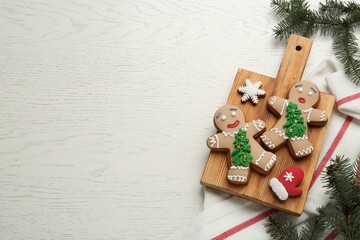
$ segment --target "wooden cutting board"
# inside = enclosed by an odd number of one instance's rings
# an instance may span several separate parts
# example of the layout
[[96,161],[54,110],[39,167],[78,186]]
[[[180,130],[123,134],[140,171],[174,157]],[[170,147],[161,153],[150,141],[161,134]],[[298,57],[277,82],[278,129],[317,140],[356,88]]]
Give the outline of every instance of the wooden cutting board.
[[[326,133],[327,125],[319,128],[309,127],[309,140],[313,143],[314,149],[313,153],[309,156],[298,160],[292,158],[288,149],[285,145],[276,152],[277,158],[277,162],[269,174],[264,176],[254,171],[250,173],[250,179],[247,185],[235,185],[228,182],[227,177],[227,172],[228,168],[226,158],[227,156],[225,152],[211,151],[208,158],[201,180],[202,185],[213,188],[260,203],[261,204],[296,215],[300,215],[303,211],[313,174],[318,160],[324,137]],[[238,70],[228,99],[227,104],[238,106],[244,113],[247,121],[260,118],[265,121],[268,130],[279,120],[266,108],[268,98],[274,95],[286,98],[289,88],[295,83],[300,81],[312,46],[312,40],[307,38],[295,35],[291,35],[276,78],[269,77],[261,74],[242,69]],[[277,177],[284,168],[295,165],[301,167],[304,171],[305,175],[303,180],[299,187],[303,189],[302,196],[292,197],[285,201],[280,201],[271,190],[268,184],[271,178]],[[262,82],[262,87],[266,92],[265,98],[260,98],[259,103],[255,106],[248,101],[241,104],[241,95],[237,92],[237,88],[245,84],[245,79]],[[330,119],[335,101],[335,97],[325,93],[321,93],[319,105],[315,108],[326,111]]]

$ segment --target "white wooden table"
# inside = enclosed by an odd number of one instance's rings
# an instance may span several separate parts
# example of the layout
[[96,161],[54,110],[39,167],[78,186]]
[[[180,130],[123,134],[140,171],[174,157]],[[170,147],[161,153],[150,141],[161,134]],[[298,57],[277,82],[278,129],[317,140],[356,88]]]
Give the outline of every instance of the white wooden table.
[[[226,101],[234,77],[239,67],[275,76],[286,44],[273,39],[272,28],[279,20],[270,7],[270,1],[259,0],[253,1],[197,1],[71,0],[64,1],[48,0],[0,0],[0,207],[0,239],[164,239],[182,227],[201,211],[203,195],[199,180],[209,151],[204,142],[214,130],[212,119],[213,112]],[[304,77],[320,62],[332,53],[330,41],[316,36]]]

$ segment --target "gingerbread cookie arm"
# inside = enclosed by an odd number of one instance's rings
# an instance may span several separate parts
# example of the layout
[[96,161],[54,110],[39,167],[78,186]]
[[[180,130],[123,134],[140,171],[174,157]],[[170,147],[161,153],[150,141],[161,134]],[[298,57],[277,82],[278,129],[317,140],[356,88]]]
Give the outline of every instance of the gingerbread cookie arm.
[[214,135],[213,135],[208,138],[207,142],[207,146],[211,149],[224,149],[229,148],[227,141],[225,141],[223,134],[219,133]]
[[273,96],[269,98],[268,102],[268,106],[272,111],[275,114],[279,116],[281,116],[284,112],[288,103],[289,102],[285,99],[280,97],[274,96]]
[[246,123],[243,128],[243,129],[247,131],[249,137],[257,136],[258,135],[264,132],[266,128],[265,123],[263,120],[259,119]]
[[324,111],[316,109],[312,109],[312,111],[310,111],[307,120],[309,125],[316,126],[321,126],[325,125],[328,119],[327,113]]

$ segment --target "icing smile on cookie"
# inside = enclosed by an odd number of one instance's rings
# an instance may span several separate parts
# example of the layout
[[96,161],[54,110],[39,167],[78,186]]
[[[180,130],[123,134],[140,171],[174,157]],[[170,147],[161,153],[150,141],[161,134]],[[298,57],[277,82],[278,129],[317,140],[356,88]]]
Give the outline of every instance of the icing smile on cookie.
[[306,101],[306,99],[302,97],[299,97],[298,100],[300,103],[305,103]]
[[230,124],[227,125],[228,128],[234,128],[238,126],[240,122],[239,120],[236,120],[234,123]]

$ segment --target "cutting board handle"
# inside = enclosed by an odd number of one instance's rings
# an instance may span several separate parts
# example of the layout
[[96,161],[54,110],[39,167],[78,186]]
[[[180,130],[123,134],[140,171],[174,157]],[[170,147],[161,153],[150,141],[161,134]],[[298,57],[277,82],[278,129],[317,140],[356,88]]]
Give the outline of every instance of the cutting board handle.
[[[311,49],[313,40],[298,35],[292,34],[289,38],[287,46],[277,75],[276,80],[274,91],[275,91],[277,96],[286,97],[289,89],[294,82],[300,81],[304,71]],[[291,79],[291,81],[286,81],[286,79]]]

